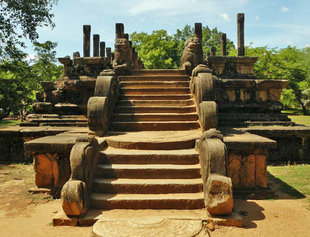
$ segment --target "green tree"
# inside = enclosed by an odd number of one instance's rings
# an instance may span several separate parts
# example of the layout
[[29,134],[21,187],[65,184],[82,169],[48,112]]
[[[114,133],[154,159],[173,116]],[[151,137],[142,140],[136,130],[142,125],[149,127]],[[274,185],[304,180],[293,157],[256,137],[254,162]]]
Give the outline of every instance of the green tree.
[[[194,28],[188,25],[187,25],[181,30],[177,29],[176,33],[172,36],[170,35],[164,30],[153,31],[151,35],[144,32],[138,33],[136,32],[132,33],[130,37],[134,47],[135,47],[146,68],[152,69],[153,68],[176,68],[180,67],[183,52],[186,40],[194,35]],[[203,35],[202,40],[203,50],[205,53],[210,50],[210,47],[215,46],[217,50],[217,54],[220,54],[221,50],[221,37],[222,33],[217,30],[217,28],[211,29],[207,26],[204,26],[202,30]],[[234,45],[231,40],[227,39],[227,51],[229,52],[234,49]]]
[[158,68],[177,68],[178,66],[177,43],[172,36],[168,35],[165,30],[159,30],[157,31],[153,31],[151,35],[144,32],[139,33],[133,32],[130,37],[134,47],[135,47],[141,60],[143,61],[145,68],[151,69]]
[[54,27],[54,23],[52,21],[53,14],[51,12],[52,7],[57,4],[58,0],[33,0],[29,1],[21,0],[18,1],[14,0],[0,0],[0,59],[3,61],[7,57],[12,57],[16,58],[21,54],[20,47],[25,47],[24,39],[28,39],[32,42],[35,42],[39,38],[37,31],[38,28],[44,26],[50,26]]
[[[37,77],[36,82],[47,81],[54,81],[60,77],[63,71],[63,66],[60,66],[55,63],[57,63],[56,54],[55,48],[57,47],[57,43],[55,42],[47,41],[43,43],[35,42],[34,45],[34,49],[36,53],[35,59],[33,61],[32,69],[33,69]],[[36,83],[37,87],[33,87],[39,89],[40,89],[40,83]]]
[[[216,28],[211,29],[207,26],[203,26],[202,29],[202,42],[203,50],[205,54],[210,51],[211,46],[212,47],[216,47],[216,53],[217,55],[221,55],[221,43],[222,35],[223,33],[221,32]],[[188,25],[187,25],[181,30],[177,29],[177,31],[174,37],[179,43],[178,45],[178,49],[180,57],[181,58],[184,48],[186,40],[193,36],[194,34],[194,28]],[[227,53],[228,53],[236,48],[235,47],[233,43],[228,37],[226,41],[227,45]]]
[[31,67],[25,59],[13,60],[6,60],[0,64],[0,120],[3,118],[8,116],[11,112],[15,113],[18,112],[22,115],[28,110],[30,105],[35,98],[35,95],[32,86],[35,75]]
[[11,113],[19,113],[21,118],[25,117],[26,112],[31,109],[31,105],[34,101],[36,92],[41,90],[40,81],[53,81],[60,77],[62,70],[62,66],[56,65],[55,50],[54,50],[58,43],[48,41],[44,43],[35,43],[35,50],[37,54],[34,60],[30,62],[27,59],[26,54],[16,59],[6,60],[0,63],[0,120],[5,117],[6,117]]
[[[308,48],[304,49],[299,49],[289,46],[285,48],[277,50],[276,48],[260,47],[253,47],[250,43],[250,46],[246,47],[245,54],[248,56],[256,56],[260,58],[258,60],[255,64],[254,69],[256,77],[266,79],[285,79],[289,81],[287,89],[284,89],[281,98],[283,104],[287,107],[291,107],[294,105],[302,107],[303,114],[307,114],[306,102],[309,100],[308,88],[310,87],[310,51]],[[235,51],[230,54],[230,55],[234,55]]]

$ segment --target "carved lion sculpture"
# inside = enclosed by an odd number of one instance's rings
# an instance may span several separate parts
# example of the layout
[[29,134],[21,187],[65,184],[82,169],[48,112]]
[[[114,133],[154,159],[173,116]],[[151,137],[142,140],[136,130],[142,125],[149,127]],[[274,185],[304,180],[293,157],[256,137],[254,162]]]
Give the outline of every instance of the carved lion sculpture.
[[188,39],[185,44],[185,48],[183,52],[182,59],[182,69],[185,69],[186,73],[188,73],[190,76],[192,71],[198,64],[202,63],[202,55],[200,42],[198,37],[192,37]]
[[131,49],[127,40],[128,39],[122,38],[117,38],[115,44],[115,52],[114,59],[112,65],[113,69],[115,69],[116,73],[119,74],[124,74],[131,69],[132,62],[131,61]]

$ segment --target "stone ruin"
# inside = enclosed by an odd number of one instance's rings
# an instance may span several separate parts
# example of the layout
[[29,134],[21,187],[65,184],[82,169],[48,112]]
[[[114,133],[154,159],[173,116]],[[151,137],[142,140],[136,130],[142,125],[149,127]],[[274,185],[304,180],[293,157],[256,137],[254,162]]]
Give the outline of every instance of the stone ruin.
[[[43,92],[36,95],[37,102],[33,104],[33,108],[34,114],[28,115],[28,122],[21,125],[24,126],[88,126],[86,115],[87,113],[87,103],[89,98],[94,95],[94,90],[97,77],[104,70],[114,69],[119,74],[125,73],[131,70],[143,69],[143,65],[134,48],[128,38],[128,34],[116,35],[115,52],[112,53],[111,48],[106,46],[104,41],[100,42],[100,37],[97,33],[93,35],[93,57],[90,56],[91,25],[83,25],[83,57],[81,57],[79,52],[74,52],[72,59],[68,56],[62,58],[58,58],[59,62],[64,65],[64,71],[62,76],[55,82],[41,82]],[[122,30],[123,24],[116,24],[117,30]]]
[[[276,149],[277,141],[245,131],[248,125],[293,125],[286,115],[281,114],[282,105],[280,101],[281,90],[288,84],[286,80],[266,80],[254,78],[254,64],[258,58],[244,56],[244,14],[237,14],[238,34],[238,57],[227,57],[226,46],[226,35],[222,34],[222,56],[217,56],[213,47],[204,58],[202,47],[202,24],[195,23],[195,36],[187,41],[183,55],[181,69],[166,69],[146,70],[124,31],[124,24],[116,23],[115,53],[102,42],[97,34],[93,35],[93,57],[90,57],[90,26],[83,26],[83,57],[77,52],[71,57],[58,58],[64,66],[64,75],[55,82],[41,82],[44,92],[37,95],[37,102],[33,104],[34,112],[17,132],[24,140],[25,155],[33,160],[36,175],[35,180],[37,187],[50,189],[54,197],[61,197],[63,212],[57,214],[53,220],[53,225],[93,225],[100,217],[94,214],[94,209],[198,209],[204,214],[208,213],[212,215],[199,218],[206,221],[216,221],[213,217],[226,216],[217,220],[219,224],[242,226],[242,218],[233,211],[233,196],[245,197],[249,194],[269,195],[270,191],[267,186],[267,160],[269,151]],[[95,231],[104,223],[100,219],[94,227]],[[15,131],[4,130],[4,135],[9,136]],[[303,129],[308,133],[310,138],[310,129]]]

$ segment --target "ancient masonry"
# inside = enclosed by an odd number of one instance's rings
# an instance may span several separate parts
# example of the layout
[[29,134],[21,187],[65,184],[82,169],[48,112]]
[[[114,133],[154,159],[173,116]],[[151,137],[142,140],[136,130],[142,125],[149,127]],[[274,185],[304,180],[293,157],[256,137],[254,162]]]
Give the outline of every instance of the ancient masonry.
[[222,34],[222,56],[217,56],[213,47],[204,58],[202,47],[202,24],[195,23],[195,35],[186,42],[180,69],[163,69],[149,70],[143,69],[143,64],[124,30],[124,24],[116,23],[115,53],[102,42],[97,34],[93,34],[93,57],[90,57],[91,26],[87,25],[83,26],[83,58],[78,51],[71,57],[58,58],[64,66],[64,75],[55,82],[42,82],[44,92],[37,94],[37,102],[33,105],[34,113],[28,116],[28,121],[21,125],[28,131],[40,131],[45,135],[29,138],[25,145],[25,155],[32,158],[36,174],[35,182],[38,187],[51,189],[54,196],[61,197],[63,210],[67,217],[67,222],[58,218],[54,218],[54,224],[77,224],[94,209],[202,209],[214,216],[223,215],[230,216],[233,211],[233,194],[243,194],[247,192],[267,191],[267,162],[268,150],[276,148],[276,141],[235,128],[251,125],[293,125],[287,116],[281,113],[282,105],[280,101],[281,90],[287,86],[286,80],[264,80],[255,78],[253,69],[257,58],[244,56],[244,14],[237,14],[238,34],[238,57],[228,57],[226,50],[226,34]]

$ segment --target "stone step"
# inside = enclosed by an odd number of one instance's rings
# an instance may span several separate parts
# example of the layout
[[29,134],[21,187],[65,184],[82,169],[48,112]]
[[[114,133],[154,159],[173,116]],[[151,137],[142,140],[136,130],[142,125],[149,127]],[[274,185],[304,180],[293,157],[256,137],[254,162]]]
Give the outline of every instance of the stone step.
[[197,113],[185,113],[181,114],[177,113],[118,113],[112,115],[112,121],[197,121],[198,117]]
[[134,82],[143,81],[189,81],[190,79],[188,75],[150,75],[145,76],[141,75],[137,75],[133,76],[121,76],[119,77],[121,82],[126,81],[136,81]]
[[169,106],[174,105],[183,106],[194,105],[194,101],[192,99],[188,99],[186,100],[119,100],[117,103],[117,105],[124,106],[129,106],[133,105],[138,106],[148,106],[152,105],[159,106]]
[[134,164],[98,164],[97,166],[96,173],[98,178],[118,178],[149,179],[187,179],[200,178],[200,164],[190,165],[182,165],[160,164],[138,164],[140,165]]
[[45,126],[62,127],[88,127],[88,122],[46,122],[44,123],[39,123],[39,126]]
[[119,100],[184,100],[191,99],[191,94],[164,94],[153,94],[143,95],[140,94],[136,95],[125,95],[127,96],[121,95],[119,96]]
[[196,107],[194,106],[116,106],[115,111],[115,113],[189,113],[196,112]]
[[189,94],[190,92],[190,91],[189,87],[180,87],[176,88],[121,88],[120,90],[121,94],[126,95],[137,95],[154,94],[165,94],[163,95],[170,94]]
[[182,82],[176,81],[159,81],[161,82],[155,81],[147,81],[133,82],[129,82],[125,81],[127,82],[120,82],[120,85],[121,89],[126,88],[176,88],[189,87],[189,83],[187,80],[186,82],[180,81]]
[[195,141],[196,140],[191,137],[187,137],[189,138],[184,138],[181,140],[167,140],[152,142],[145,140],[147,141],[138,141],[130,140],[132,141],[125,140],[121,141],[116,138],[117,139],[109,138],[106,140],[109,146],[115,148],[129,149],[150,150],[168,150],[187,149],[191,149],[195,147]]
[[70,122],[73,123],[82,122],[86,122],[86,124],[88,120],[85,118],[39,118],[37,119],[31,119],[32,122],[45,123],[55,123],[59,122],[62,123],[66,123]]
[[197,179],[136,179],[95,179],[93,183],[94,185],[94,193],[105,193],[130,194],[153,194],[176,193],[193,193],[202,192],[202,182],[201,177]]
[[103,194],[93,193],[90,198],[91,206],[98,209],[199,209],[204,208],[204,197],[202,192],[200,193],[186,193],[164,194]]
[[[127,149],[123,149],[113,148],[109,146],[105,151],[100,152],[99,163],[104,164],[176,164],[180,165],[191,164],[199,164],[199,156],[197,152],[193,149],[170,150],[137,150],[133,149],[129,150]],[[164,144],[167,149],[171,148],[171,144],[167,143],[169,144]],[[130,146],[138,149],[140,145],[133,144],[137,146]],[[122,146],[123,144],[121,143],[117,146]],[[154,146],[156,149],[156,142]],[[159,142],[157,145],[161,145]]]
[[[203,133],[200,128],[195,130],[172,131],[139,131],[133,132],[109,131],[105,139],[108,145],[108,150],[112,147],[116,148],[129,149],[140,149],[134,151],[139,152],[145,153],[145,151],[138,151],[141,150],[166,150],[170,156],[171,152],[173,152],[176,154],[188,154],[188,152],[192,153],[195,146],[195,141],[201,137]],[[158,151],[154,151],[146,151],[154,154]],[[130,150],[124,150],[123,152],[125,153]],[[177,150],[175,151],[167,151],[169,150]],[[190,148],[190,151],[186,150]],[[133,156],[137,154],[133,153]],[[163,151],[159,151],[158,152],[165,152]]]
[[165,76],[174,75],[178,76],[183,75],[187,75],[185,72],[185,70],[179,69],[143,69],[141,70],[132,70],[131,73],[132,76],[138,76],[136,75],[143,76]]
[[151,121],[135,122],[131,122],[125,121],[127,122],[111,122],[110,126],[112,130],[119,131],[166,131],[183,130],[187,130],[196,129],[200,128],[200,124],[198,122],[194,121]]

